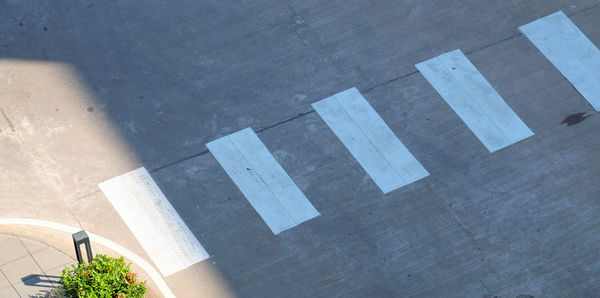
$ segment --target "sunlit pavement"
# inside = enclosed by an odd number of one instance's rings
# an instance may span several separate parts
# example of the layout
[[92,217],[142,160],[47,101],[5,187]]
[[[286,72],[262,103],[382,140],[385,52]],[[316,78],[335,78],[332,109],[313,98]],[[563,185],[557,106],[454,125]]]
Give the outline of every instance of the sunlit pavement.
[[76,262],[71,258],[53,248],[42,243],[26,239],[4,235],[0,235],[0,247],[2,251],[0,258],[0,297],[30,297],[47,296],[53,288],[57,286],[60,278],[60,274],[65,267],[69,267]]

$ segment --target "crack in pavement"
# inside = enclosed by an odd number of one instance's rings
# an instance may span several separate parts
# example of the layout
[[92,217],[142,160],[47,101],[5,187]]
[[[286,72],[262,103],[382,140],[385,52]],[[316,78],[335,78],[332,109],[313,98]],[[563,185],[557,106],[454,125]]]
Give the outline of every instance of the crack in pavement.
[[16,132],[16,131],[15,127],[11,121],[8,117],[3,109],[0,109],[0,112],[3,116],[12,132]]

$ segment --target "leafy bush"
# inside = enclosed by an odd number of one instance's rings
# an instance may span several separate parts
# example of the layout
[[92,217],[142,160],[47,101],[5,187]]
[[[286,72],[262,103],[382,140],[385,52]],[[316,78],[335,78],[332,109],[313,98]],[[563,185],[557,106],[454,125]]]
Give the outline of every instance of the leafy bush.
[[61,274],[61,280],[64,286],[64,295],[68,297],[103,297],[143,297],[146,292],[145,281],[138,283],[137,274],[130,272],[130,264],[126,264],[123,257],[117,258],[113,258],[100,254],[94,257],[91,263],[85,264],[72,265],[72,269],[66,267]]

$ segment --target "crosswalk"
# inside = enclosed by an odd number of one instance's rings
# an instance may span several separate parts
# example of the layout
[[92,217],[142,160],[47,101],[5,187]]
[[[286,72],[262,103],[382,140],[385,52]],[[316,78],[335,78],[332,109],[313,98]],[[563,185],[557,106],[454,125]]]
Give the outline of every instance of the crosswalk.
[[[388,193],[429,176],[428,172],[408,149],[356,88],[350,88],[313,103],[312,107],[383,193]],[[276,235],[321,215],[272,155],[250,127],[205,144],[211,153],[272,232]],[[534,134],[460,50],[455,50],[416,64],[417,69],[491,154],[527,138]],[[164,275],[168,275],[209,257],[208,255],[143,168],[100,184],[101,188]],[[520,27],[521,31],[582,95],[596,110],[600,110],[600,50],[560,11]],[[155,233],[170,235],[168,241],[151,237]],[[145,219],[143,213],[150,214]]]

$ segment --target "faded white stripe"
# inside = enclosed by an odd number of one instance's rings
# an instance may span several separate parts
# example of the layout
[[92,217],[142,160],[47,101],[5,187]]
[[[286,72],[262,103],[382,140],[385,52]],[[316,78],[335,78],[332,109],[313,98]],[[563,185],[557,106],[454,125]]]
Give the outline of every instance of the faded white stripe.
[[430,175],[395,135],[383,120],[364,98],[356,88],[351,88],[315,103],[312,106],[378,186],[382,191],[386,193]]
[[210,257],[156,184],[145,168],[142,167],[99,184],[100,188],[148,254],[157,265],[163,275],[168,276]]
[[441,96],[480,140],[490,152],[494,152],[533,135],[532,131],[528,128],[505,102],[496,91],[460,50],[455,50],[415,65],[417,68]]
[[284,231],[319,215],[318,211],[314,207],[285,171],[274,158],[250,127],[240,131],[213,141],[206,145],[210,151],[274,234]]

